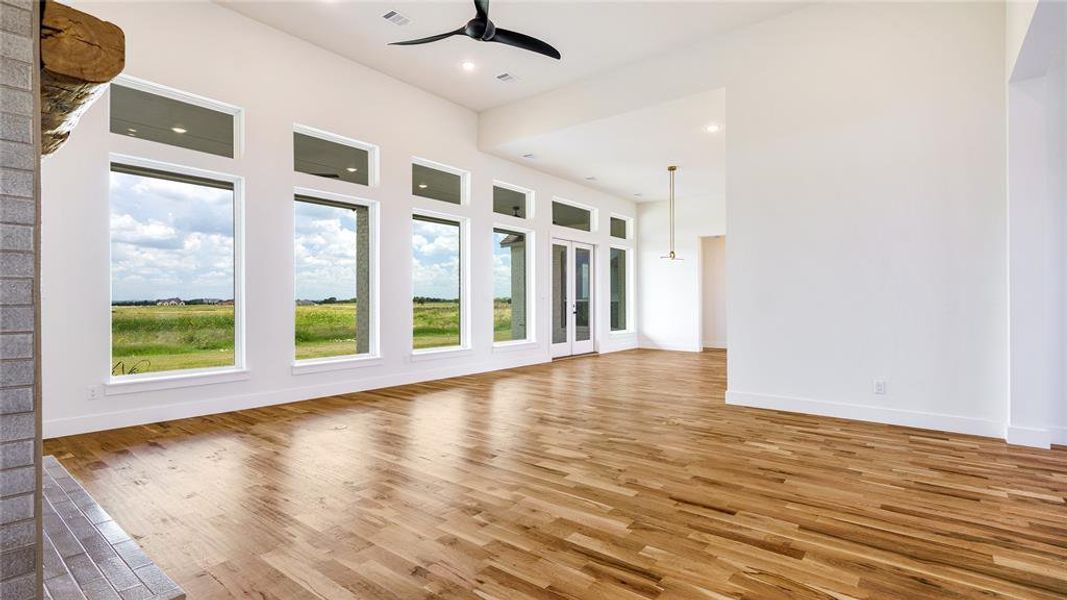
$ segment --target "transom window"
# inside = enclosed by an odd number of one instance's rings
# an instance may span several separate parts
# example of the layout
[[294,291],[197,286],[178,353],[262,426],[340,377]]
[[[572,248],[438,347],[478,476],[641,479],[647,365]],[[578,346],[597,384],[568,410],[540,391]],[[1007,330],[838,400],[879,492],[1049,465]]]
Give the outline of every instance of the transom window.
[[240,366],[238,310],[239,306],[236,225],[239,206],[235,182],[115,162],[110,172],[111,321],[112,376]]
[[465,203],[466,187],[466,173],[457,169],[436,164],[425,162],[412,162],[412,195],[432,199],[453,204],[461,204]]
[[229,108],[222,111],[220,103],[215,109],[206,105],[215,103],[153,85],[129,80],[121,80],[110,85],[110,132],[230,158],[235,156],[237,121],[237,109]]
[[497,184],[493,186],[493,209],[495,213],[507,215],[520,218],[526,218],[527,216],[530,192],[507,186]]
[[373,182],[376,148],[371,145],[297,125],[293,134],[294,150],[294,170],[321,177],[363,185],[369,185]]
[[562,202],[553,201],[552,206],[552,220],[554,225],[566,227],[589,232],[592,228],[592,214],[590,210]]
[[627,239],[628,235],[628,223],[626,219],[615,217],[610,217],[610,236],[622,239]]

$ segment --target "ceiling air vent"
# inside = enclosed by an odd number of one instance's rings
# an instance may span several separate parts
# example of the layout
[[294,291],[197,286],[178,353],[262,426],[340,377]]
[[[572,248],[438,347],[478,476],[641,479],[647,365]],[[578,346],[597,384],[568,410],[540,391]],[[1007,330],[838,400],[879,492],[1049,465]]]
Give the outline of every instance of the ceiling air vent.
[[498,74],[496,77],[499,81],[504,82],[512,82],[518,79],[517,77],[507,72],[503,72],[505,73]]
[[411,21],[411,19],[407,17],[396,11],[392,10],[382,15],[382,17],[395,25],[401,26],[409,24]]

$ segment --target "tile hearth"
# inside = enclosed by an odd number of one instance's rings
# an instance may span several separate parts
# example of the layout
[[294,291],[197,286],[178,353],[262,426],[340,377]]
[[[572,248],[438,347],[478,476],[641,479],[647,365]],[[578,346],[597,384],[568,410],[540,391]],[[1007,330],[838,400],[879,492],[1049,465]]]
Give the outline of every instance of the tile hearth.
[[107,514],[53,456],[46,456],[43,463],[44,497],[43,503],[45,539],[44,562],[45,598],[52,600],[184,600],[186,595],[141,549],[137,543]]

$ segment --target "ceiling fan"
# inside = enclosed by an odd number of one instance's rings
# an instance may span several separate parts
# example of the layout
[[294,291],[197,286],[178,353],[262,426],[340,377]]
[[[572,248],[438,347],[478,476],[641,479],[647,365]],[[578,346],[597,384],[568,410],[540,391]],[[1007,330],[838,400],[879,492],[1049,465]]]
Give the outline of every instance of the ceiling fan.
[[464,35],[478,41],[502,43],[537,53],[559,60],[561,56],[560,52],[550,45],[540,40],[524,34],[496,27],[488,17],[488,8],[489,0],[474,0],[477,15],[464,26],[453,31],[418,39],[390,43],[393,45],[415,45],[433,42],[457,35]]

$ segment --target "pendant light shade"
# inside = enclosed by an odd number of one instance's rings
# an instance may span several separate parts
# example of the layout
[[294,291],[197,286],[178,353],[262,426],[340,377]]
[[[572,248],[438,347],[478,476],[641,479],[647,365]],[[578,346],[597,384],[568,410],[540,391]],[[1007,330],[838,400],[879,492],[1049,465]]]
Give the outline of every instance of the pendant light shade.
[[676,256],[675,245],[675,177],[678,166],[672,165],[667,167],[669,175],[669,251],[667,255],[660,258],[670,260],[684,260]]

